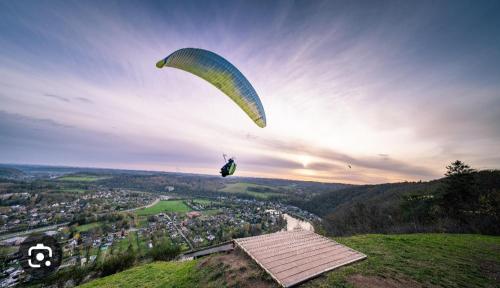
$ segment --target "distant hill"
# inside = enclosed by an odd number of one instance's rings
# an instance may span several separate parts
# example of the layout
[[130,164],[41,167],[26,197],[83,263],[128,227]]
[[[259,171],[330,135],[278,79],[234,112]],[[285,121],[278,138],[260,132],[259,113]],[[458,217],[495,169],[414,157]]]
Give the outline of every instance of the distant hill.
[[[447,178],[426,182],[410,182],[387,184],[356,186],[330,192],[325,192],[315,196],[308,201],[295,201],[294,204],[323,218],[322,225],[330,235],[350,235],[362,233],[401,233],[424,232],[484,233],[500,235],[500,170],[482,171],[472,173],[471,183],[461,183],[458,187],[470,185],[469,198],[462,194],[467,192],[457,192],[456,200],[444,200],[443,195],[447,190],[448,185]],[[461,206],[460,215],[452,215],[447,211],[450,206]]]
[[20,170],[15,168],[5,167],[1,167],[0,165],[0,178],[13,179],[17,179],[21,178],[26,175]]
[[[348,184],[336,183],[327,183],[281,179],[242,177],[235,176],[228,178],[223,178],[217,175],[210,175],[187,173],[152,171],[94,168],[38,165],[5,164],[0,164],[0,169],[7,171],[19,171],[24,178],[37,179],[44,179],[75,180],[82,180],[86,178],[99,178],[101,183],[109,187],[133,189],[161,193],[165,192],[168,185],[176,188],[172,193],[178,193],[182,196],[200,196],[205,197],[232,196],[226,192],[235,192],[235,196],[246,198],[253,198],[270,200],[309,199],[313,196],[323,192],[333,191],[352,186]],[[235,190],[229,189],[234,187],[244,188]],[[16,179],[13,173],[10,179]]]
[[427,182],[414,182],[392,183],[372,185],[366,185],[354,186],[332,192],[322,193],[314,197],[309,202],[297,202],[298,205],[305,209],[323,217],[331,213],[342,209],[354,203],[362,203],[375,202],[385,207],[389,207],[393,205],[395,201],[399,201],[406,195],[417,192],[430,191],[434,191],[441,185],[439,180]]
[[[449,234],[412,234],[410,235],[360,235],[352,237],[335,238],[336,241],[360,251],[368,255],[367,260],[334,270],[301,285],[299,287],[431,287],[437,286],[454,287],[498,287],[500,283],[499,273],[500,269],[500,237],[496,236]],[[278,287],[253,261],[243,254],[234,253],[227,255],[213,255],[197,260],[182,262],[157,262],[146,264],[103,278],[95,280],[80,286],[84,288],[99,287],[118,288],[169,287]]]

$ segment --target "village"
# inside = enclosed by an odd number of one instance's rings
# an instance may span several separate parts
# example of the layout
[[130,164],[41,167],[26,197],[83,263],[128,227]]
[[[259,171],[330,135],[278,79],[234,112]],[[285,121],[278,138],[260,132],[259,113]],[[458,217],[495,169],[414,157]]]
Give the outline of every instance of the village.
[[[100,263],[113,256],[131,249],[141,259],[147,259],[154,247],[166,239],[178,248],[180,253],[185,253],[226,242],[232,239],[271,233],[287,229],[287,217],[293,217],[311,222],[319,221],[319,217],[295,207],[276,202],[230,197],[183,199],[176,196],[115,189],[105,189],[83,195],[73,201],[59,202],[44,206],[41,202],[34,204],[12,205],[7,213],[1,215],[5,219],[2,232],[8,231],[14,221],[17,228],[22,223],[27,222],[25,228],[38,227],[35,231],[54,237],[62,244],[64,257],[60,269],[72,267],[83,267]],[[22,232],[4,234],[0,245],[3,261],[1,287],[12,287],[29,279],[29,275],[24,274],[18,260],[17,248],[28,235]]]
[[68,190],[58,193],[53,193],[46,196],[42,196],[38,193],[13,193],[1,194],[0,197],[6,203],[13,202],[13,205],[5,206],[0,206],[0,239],[4,239],[3,234],[8,234],[13,232],[24,231],[52,225],[68,224],[86,215],[92,214],[96,217],[115,211],[120,211],[142,206],[149,204],[156,198],[154,194],[127,190],[125,189],[109,189],[105,187],[97,187],[95,191],[89,190]]

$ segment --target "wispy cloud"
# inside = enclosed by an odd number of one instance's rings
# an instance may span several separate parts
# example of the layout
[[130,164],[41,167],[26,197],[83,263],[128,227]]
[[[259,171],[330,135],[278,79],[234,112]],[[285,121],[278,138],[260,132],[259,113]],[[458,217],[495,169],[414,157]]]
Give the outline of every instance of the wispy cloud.
[[60,96],[54,94],[44,93],[43,96],[55,99],[61,101],[66,102],[70,102],[70,100],[68,98]]
[[[0,96],[3,135],[0,161],[33,162],[37,160],[55,164],[92,165],[91,161],[112,167],[175,170],[178,165],[183,172],[217,173],[222,153],[238,156],[240,175],[361,183],[438,178],[447,163],[458,158],[482,168],[498,167],[500,156],[500,101],[500,51],[500,33],[496,33],[500,17],[499,3],[485,1],[472,7],[465,1],[433,3],[381,3],[287,2],[183,2],[84,2],[30,3],[0,2]],[[201,47],[221,54],[241,69],[259,93],[267,113],[268,127],[260,130],[225,96],[209,84],[187,73],[173,69],[155,69],[154,62],[181,47]],[[68,152],[81,156],[67,158]]]

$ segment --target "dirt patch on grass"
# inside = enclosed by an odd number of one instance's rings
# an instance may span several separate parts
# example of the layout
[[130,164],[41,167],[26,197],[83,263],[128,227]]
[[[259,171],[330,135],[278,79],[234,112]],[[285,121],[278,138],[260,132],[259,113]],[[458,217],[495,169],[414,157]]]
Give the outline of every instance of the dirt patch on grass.
[[220,287],[263,288],[278,287],[276,283],[256,264],[242,252],[238,250],[236,250],[230,253],[214,255],[201,259],[198,266],[205,275],[202,287]]
[[[388,288],[420,288],[425,286],[413,280],[409,279],[399,279],[385,278],[377,276],[365,276],[358,274],[347,277],[347,281],[357,288],[377,288],[381,287]],[[430,286],[425,285],[426,288]]]
[[482,274],[483,274],[490,279],[492,279],[496,284],[500,285],[500,265],[498,262],[486,260],[482,260],[480,263],[480,266]]

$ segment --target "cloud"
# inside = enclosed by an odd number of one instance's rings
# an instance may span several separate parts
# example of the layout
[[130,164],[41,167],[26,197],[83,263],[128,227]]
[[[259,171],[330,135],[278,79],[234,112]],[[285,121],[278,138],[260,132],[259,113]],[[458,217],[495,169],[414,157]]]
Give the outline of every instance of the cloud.
[[285,169],[298,169],[303,168],[301,163],[296,162],[285,159],[269,156],[271,157],[259,157],[244,159],[244,165],[249,166],[261,167],[266,170]]
[[81,102],[88,103],[93,103],[93,101],[87,98],[83,97],[76,97],[75,99]]
[[[478,167],[493,168],[499,166],[500,120],[499,100],[500,54],[497,48],[500,38],[492,27],[498,27],[498,3],[483,3],[476,6],[420,3],[404,4],[391,1],[377,6],[371,3],[339,5],[334,2],[231,2],[222,6],[217,3],[157,3],[150,5],[135,2],[107,3],[68,2],[61,4],[0,2],[0,70],[2,121],[0,128],[10,137],[2,137],[2,161],[70,161],[74,164],[98,162],[104,165],[131,165],[135,168],[175,169],[175,165],[188,172],[211,171],[220,164],[220,153],[232,153],[241,161],[239,172],[249,176],[263,176],[313,180],[365,182],[429,179],[439,177],[446,164],[458,158]],[[259,129],[224,94],[197,77],[176,69],[155,69],[154,62],[182,47],[201,47],[223,55],[240,69],[254,86],[263,102],[268,122],[266,129]],[[492,17],[482,17],[487,11]]]
[[322,159],[325,161],[313,162],[307,165],[308,169],[324,171],[329,171],[333,173],[346,170],[347,165],[351,165],[355,169],[359,168],[377,170],[381,172],[389,172],[398,173],[411,179],[415,179],[419,177],[426,179],[438,177],[440,174],[430,169],[416,165],[410,164],[404,162],[391,159],[387,157],[380,158],[374,157],[356,157],[345,154],[329,149],[320,148],[309,144],[301,143],[297,141],[289,142],[273,139],[267,139],[263,140],[258,140],[257,144],[262,145],[264,149],[275,150],[288,153],[295,155],[307,155],[318,159]]
[[43,96],[55,99],[61,101],[66,102],[70,102],[70,100],[68,98],[60,96],[54,94],[44,93]]
[[[212,163],[213,158],[205,156],[212,153],[202,153],[202,148],[191,143],[187,143],[172,139],[160,146],[153,146],[117,135],[95,132],[59,123],[51,119],[40,119],[27,116],[0,111],[0,158],[3,162],[61,164],[84,165],[105,167],[111,163],[111,167],[124,168],[116,164],[122,164],[121,160],[126,159],[126,163],[144,169],[148,168],[140,165],[145,163],[153,165],[157,168],[188,164]],[[200,153],[192,153],[196,150]]]

